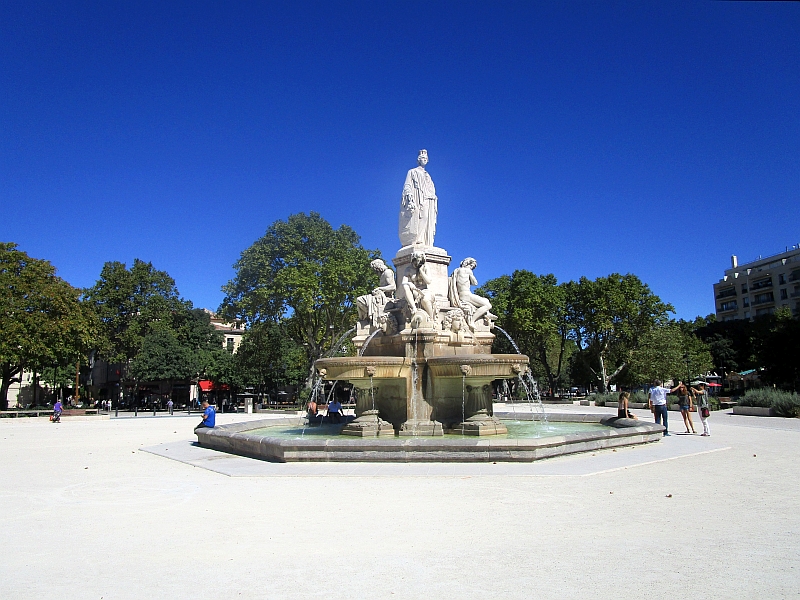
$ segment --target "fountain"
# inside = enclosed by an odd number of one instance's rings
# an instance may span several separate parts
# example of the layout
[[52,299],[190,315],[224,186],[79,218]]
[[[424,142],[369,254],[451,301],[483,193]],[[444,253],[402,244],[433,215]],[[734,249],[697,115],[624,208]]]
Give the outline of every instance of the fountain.
[[[530,419],[546,419],[534,378],[530,376],[527,357],[511,342],[519,354],[491,354],[496,316],[491,313],[491,301],[474,293],[476,260],[468,256],[448,275],[451,258],[445,250],[433,245],[439,201],[426,167],[428,152],[421,150],[417,167],[408,171],[401,201],[399,236],[402,246],[393,260],[398,276],[379,258],[369,265],[380,277],[378,288],[357,299],[358,321],[352,341],[358,356],[319,358],[314,365],[322,381],[348,381],[357,391],[355,419],[347,423],[332,439],[282,442],[265,451],[264,438],[245,433],[258,427],[242,424],[198,432],[200,444],[276,460],[441,460],[450,457],[459,460],[525,460],[562,453],[551,448],[570,446],[563,438],[578,435],[570,451],[656,440],[661,430],[622,418],[592,434],[571,433],[543,446],[541,440],[509,439],[509,430],[504,420],[493,414],[492,395],[494,381],[516,379],[527,393],[532,408],[536,399],[541,412],[531,412]],[[572,421],[601,422],[599,415],[568,415]],[[467,443],[470,438],[488,438],[485,443]],[[229,434],[243,442],[236,447]],[[377,438],[374,442],[354,438]]]

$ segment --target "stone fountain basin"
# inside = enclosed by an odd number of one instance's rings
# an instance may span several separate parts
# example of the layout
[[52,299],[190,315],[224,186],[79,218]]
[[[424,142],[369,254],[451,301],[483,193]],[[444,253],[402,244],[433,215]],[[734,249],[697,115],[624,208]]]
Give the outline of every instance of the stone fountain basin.
[[[270,419],[225,425],[197,431],[199,446],[234,454],[275,462],[326,461],[337,462],[527,462],[561,455],[661,441],[664,429],[661,425],[597,414],[553,414],[548,417],[550,421],[599,423],[608,426],[598,431],[583,432],[528,439],[475,438],[471,439],[439,437],[351,438],[345,437],[289,439],[250,434],[254,430],[275,425],[298,425],[303,422],[300,418]],[[512,414],[495,415],[510,419]],[[531,420],[539,415],[525,415]]]
[[[426,361],[432,377],[437,379],[444,378],[456,378],[460,379],[465,376],[469,379],[507,379],[516,377],[526,370],[529,360],[528,356],[517,354],[477,354],[471,355],[431,357]],[[462,369],[466,365],[468,373],[464,373]]]
[[[471,355],[430,357],[425,360],[433,378],[461,378],[464,374],[461,367],[467,365],[469,370],[468,378],[493,379],[506,379],[515,377],[527,367],[529,360],[527,356],[516,354],[475,354]],[[412,364],[411,358],[379,356],[355,356],[318,359],[315,364],[316,368],[325,370],[324,380],[369,380],[371,370],[373,379],[403,378],[409,375]]]
[[369,370],[373,370],[372,379],[381,379],[404,378],[409,375],[412,363],[411,359],[402,357],[360,356],[352,357],[319,358],[315,363],[316,369],[325,371],[324,380],[369,380],[371,376]]

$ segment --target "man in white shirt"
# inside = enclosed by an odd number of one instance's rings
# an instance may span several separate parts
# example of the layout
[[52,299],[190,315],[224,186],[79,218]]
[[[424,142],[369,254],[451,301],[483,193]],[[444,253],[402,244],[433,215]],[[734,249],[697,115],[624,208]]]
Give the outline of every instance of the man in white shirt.
[[675,392],[680,385],[674,388],[662,387],[662,382],[659,380],[654,380],[654,386],[649,393],[649,402],[650,408],[654,415],[656,424],[662,424],[663,418],[664,436],[668,436],[668,419],[667,394]]

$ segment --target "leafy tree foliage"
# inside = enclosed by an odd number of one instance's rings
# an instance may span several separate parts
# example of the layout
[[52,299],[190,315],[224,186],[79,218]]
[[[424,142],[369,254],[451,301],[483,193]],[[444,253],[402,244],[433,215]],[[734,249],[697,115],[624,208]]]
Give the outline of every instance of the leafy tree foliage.
[[490,297],[500,325],[512,336],[522,351],[532,359],[532,369],[539,367],[548,380],[550,389],[554,391],[560,387],[570,351],[575,346],[568,338],[570,332],[566,314],[566,287],[558,284],[556,277],[551,274],[539,276],[525,270],[517,270],[510,278],[506,276],[487,282],[479,292]]
[[235,265],[236,275],[223,289],[226,295],[219,312],[231,319],[245,322],[251,325],[264,322],[279,323],[290,339],[306,348],[309,361],[318,358],[343,333],[354,324],[357,314],[355,303],[357,296],[370,292],[378,283],[377,275],[368,267],[370,261],[379,256],[379,252],[366,250],[360,245],[359,236],[345,224],[336,230],[317,213],[301,213],[290,216],[287,221],[277,221],[268,228],[265,235],[244,251]]
[[240,380],[255,387],[260,397],[272,390],[288,385],[295,385],[304,380],[307,374],[307,361],[305,349],[289,338],[277,324],[269,322],[255,323],[245,334],[235,357],[238,375]]
[[713,367],[713,361],[707,345],[694,334],[694,324],[683,321],[671,321],[664,324],[658,324],[641,336],[635,349],[630,352],[629,367],[621,378],[632,385],[653,381],[656,379],[665,380],[669,379],[687,381],[704,374]]
[[637,348],[639,340],[656,326],[668,322],[668,312],[674,312],[674,307],[664,303],[639,278],[632,274],[622,275],[615,273],[605,277],[600,277],[592,281],[584,277],[577,282],[567,283],[567,317],[571,333],[586,364],[595,375],[602,391],[606,391],[610,382],[616,378],[625,368],[631,352]]
[[100,278],[94,286],[85,291],[84,300],[93,307],[101,323],[99,346],[100,355],[110,362],[126,362],[134,359],[143,347],[145,338],[154,331],[174,328],[176,319],[183,318],[192,305],[180,298],[174,280],[164,271],[157,271],[151,263],[136,259],[130,269],[120,262],[106,262],[101,272]]
[[0,386],[0,408],[8,408],[7,392],[12,382],[19,381],[23,368],[38,370],[59,365],[73,364],[85,354],[92,342],[96,329],[92,314],[83,307],[79,301],[80,291],[55,275],[55,269],[48,261],[32,258],[18,249],[15,243],[0,243],[0,368],[2,379]]
[[138,381],[172,381],[199,378],[205,376],[230,354],[222,347],[223,335],[214,329],[210,321],[210,314],[200,309],[178,311],[169,322],[158,322],[144,338],[141,349],[131,362],[131,375]]
[[800,391],[800,320],[793,319],[790,309],[782,307],[773,315],[764,321],[767,330],[762,334],[758,350],[759,359],[763,368],[762,379],[765,383],[773,384],[787,390]]

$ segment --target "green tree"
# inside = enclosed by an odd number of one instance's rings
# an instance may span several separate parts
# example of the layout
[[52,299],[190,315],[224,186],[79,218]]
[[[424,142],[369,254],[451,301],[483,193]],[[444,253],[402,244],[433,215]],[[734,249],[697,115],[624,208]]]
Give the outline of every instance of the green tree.
[[147,335],[157,330],[174,329],[176,319],[185,318],[185,313],[191,308],[191,304],[181,299],[173,279],[164,271],[156,270],[151,263],[135,259],[131,269],[121,262],[108,262],[103,266],[99,279],[93,287],[85,290],[84,299],[95,311],[101,323],[98,349],[101,357],[110,362],[127,362],[135,358],[142,348]]
[[0,409],[8,408],[7,392],[12,382],[18,382],[24,367],[38,372],[47,367],[73,365],[84,356],[93,340],[96,330],[92,314],[79,301],[80,291],[55,275],[55,269],[48,261],[32,258],[18,249],[15,243],[0,243],[0,368],[2,379],[0,386]]
[[564,370],[572,344],[568,339],[569,329],[566,317],[566,287],[559,285],[555,276],[551,274],[539,276],[525,270],[517,270],[509,279],[501,278],[488,282],[478,293],[487,293],[493,304],[493,309],[498,315],[498,324],[512,336],[522,351],[532,359],[532,368],[539,367],[554,393],[560,386]]
[[143,340],[141,349],[131,361],[130,375],[137,381],[165,381],[170,385],[179,380],[195,380],[205,377],[218,368],[229,354],[222,346],[224,336],[211,325],[209,313],[201,309],[187,309],[176,312],[170,320],[157,322]]
[[787,390],[800,391],[800,321],[792,318],[791,310],[787,307],[780,307],[773,315],[764,320],[768,325],[767,329],[762,336],[758,348],[759,362],[763,368],[762,379],[767,383],[772,384]]
[[270,391],[286,385],[294,385],[305,380],[307,361],[304,349],[281,331],[280,325],[269,322],[255,323],[244,335],[240,346],[234,358],[236,363],[240,379],[248,384],[255,386],[260,399]]
[[686,381],[688,376],[691,380],[704,374],[713,367],[713,360],[707,345],[694,334],[694,324],[686,321],[671,321],[657,324],[640,336],[635,347],[630,350],[627,370],[622,377],[631,385],[636,385],[651,382],[656,379],[665,380],[669,379]]
[[[222,289],[226,295],[218,312],[233,320],[243,321],[251,325],[263,322],[280,323],[290,339],[306,348],[308,361],[316,360],[340,336],[355,323],[357,316],[355,305],[356,298],[371,291],[377,285],[378,277],[368,266],[371,260],[380,256],[378,251],[365,250],[360,244],[360,237],[346,224],[336,230],[316,212],[308,215],[301,213],[290,216],[287,221],[277,221],[268,228],[265,235],[244,251],[234,267],[237,275]],[[310,385],[313,368],[309,368],[306,384]]]
[[615,380],[627,366],[631,351],[636,349],[639,340],[656,326],[668,322],[668,312],[674,312],[674,307],[664,303],[639,278],[632,274],[622,275],[615,273],[605,277],[600,277],[592,281],[584,277],[577,282],[571,282],[566,285],[567,304],[567,319],[570,329],[570,334],[576,342],[581,361],[593,372],[602,391],[606,391],[611,381]]

